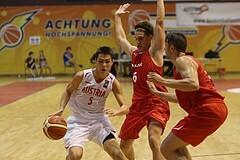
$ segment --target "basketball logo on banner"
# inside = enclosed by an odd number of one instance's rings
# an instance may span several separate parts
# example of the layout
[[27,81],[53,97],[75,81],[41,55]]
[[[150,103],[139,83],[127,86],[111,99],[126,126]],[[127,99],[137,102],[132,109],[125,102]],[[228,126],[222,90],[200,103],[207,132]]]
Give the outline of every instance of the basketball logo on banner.
[[217,46],[215,50],[215,52],[221,53],[220,52],[229,45],[232,44],[240,44],[240,26],[238,25],[226,25],[228,26],[223,26],[222,31],[222,36],[218,42],[217,41]]
[[134,34],[136,24],[140,21],[146,20],[150,21],[150,15],[147,11],[140,9],[136,10],[135,10],[132,12],[131,13],[129,16],[128,20],[130,27],[130,32],[133,36]]
[[24,36],[24,28],[28,23],[32,21],[33,17],[42,9],[37,9],[39,10],[34,10],[22,13],[15,15],[8,21],[0,25],[0,51],[4,49],[5,47],[10,48],[14,48],[20,45],[23,40]]
[[22,33],[19,27],[15,25],[11,24],[8,24],[4,26],[1,31],[1,39],[3,42],[4,43],[8,46],[13,46],[19,43],[21,39],[22,35]]

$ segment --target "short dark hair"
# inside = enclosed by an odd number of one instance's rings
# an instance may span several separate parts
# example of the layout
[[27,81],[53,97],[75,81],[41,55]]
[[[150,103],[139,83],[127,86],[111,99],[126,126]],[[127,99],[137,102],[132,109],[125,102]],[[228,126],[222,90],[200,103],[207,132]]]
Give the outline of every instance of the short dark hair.
[[30,51],[29,54],[29,56],[34,54],[34,52]]
[[174,33],[169,33],[166,37],[165,42],[171,45],[175,45],[174,46],[177,50],[179,52],[185,52],[187,47],[187,40],[184,34],[177,32],[179,33],[174,32],[176,33],[172,32]]
[[69,49],[71,50],[71,47],[67,47],[66,50],[70,50]]
[[137,22],[139,23],[135,26],[135,30],[139,29],[143,29],[144,33],[149,36],[150,35],[152,35],[153,37],[154,33],[153,30],[154,32],[154,27],[153,26],[149,21],[145,20],[143,21]]
[[97,59],[100,53],[101,54],[110,55],[112,60],[114,56],[114,53],[112,49],[110,47],[106,46],[101,46],[103,47],[98,48],[95,54],[95,59]]

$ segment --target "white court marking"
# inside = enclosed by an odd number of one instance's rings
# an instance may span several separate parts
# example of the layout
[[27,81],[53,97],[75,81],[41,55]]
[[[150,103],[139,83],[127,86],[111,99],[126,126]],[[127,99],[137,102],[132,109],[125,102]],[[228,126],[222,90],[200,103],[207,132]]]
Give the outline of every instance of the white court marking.
[[240,93],[240,88],[231,88],[233,89],[229,89],[226,91],[233,93]]

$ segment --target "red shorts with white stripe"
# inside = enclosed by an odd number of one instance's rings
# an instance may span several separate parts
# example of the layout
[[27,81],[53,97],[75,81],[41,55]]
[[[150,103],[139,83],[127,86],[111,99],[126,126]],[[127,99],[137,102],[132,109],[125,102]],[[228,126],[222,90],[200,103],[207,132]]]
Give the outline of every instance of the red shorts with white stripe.
[[172,130],[172,133],[185,142],[191,144],[192,146],[196,146],[202,142],[205,138],[215,132],[224,122],[227,116],[228,112],[226,105],[222,102],[223,103],[210,103],[204,104],[195,108],[190,114],[179,122],[177,124]]

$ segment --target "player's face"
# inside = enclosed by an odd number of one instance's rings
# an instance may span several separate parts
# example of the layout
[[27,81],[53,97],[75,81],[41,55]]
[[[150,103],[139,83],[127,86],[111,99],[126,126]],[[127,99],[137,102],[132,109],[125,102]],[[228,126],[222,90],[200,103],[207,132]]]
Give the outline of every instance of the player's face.
[[111,67],[113,63],[113,61],[110,55],[104,54],[99,54],[96,60],[96,67],[99,72],[104,74],[108,74],[110,71]]
[[170,59],[174,56],[173,53],[174,46],[170,44],[169,45],[166,41],[165,44],[165,48],[166,56],[169,60]]
[[169,46],[167,42],[165,42],[165,49],[166,57],[169,58],[170,58],[169,53],[170,55],[169,50]]
[[150,46],[151,42],[151,38],[150,36],[146,36],[146,34],[142,31],[136,31],[135,34],[135,38],[137,45],[137,47],[140,52],[144,52],[144,51],[148,50],[148,49]]

